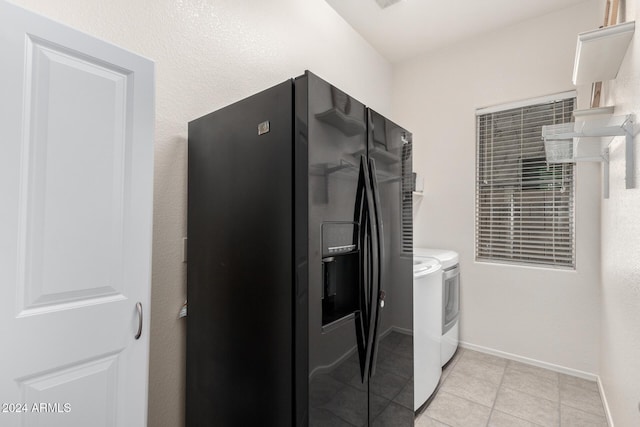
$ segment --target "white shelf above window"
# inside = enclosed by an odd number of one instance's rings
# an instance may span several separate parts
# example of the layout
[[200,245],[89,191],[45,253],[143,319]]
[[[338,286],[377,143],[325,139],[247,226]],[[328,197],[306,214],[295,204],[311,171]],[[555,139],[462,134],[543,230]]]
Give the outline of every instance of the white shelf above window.
[[582,33],[578,37],[573,75],[573,81],[574,85],[584,84],[615,79],[635,30],[635,21],[631,21]]

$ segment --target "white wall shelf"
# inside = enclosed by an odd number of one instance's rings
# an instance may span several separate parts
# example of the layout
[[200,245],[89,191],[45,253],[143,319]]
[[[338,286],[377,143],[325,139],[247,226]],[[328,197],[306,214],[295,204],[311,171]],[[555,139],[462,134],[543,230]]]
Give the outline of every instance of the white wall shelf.
[[635,21],[631,21],[578,34],[573,76],[574,85],[584,84],[615,79],[635,30]]
[[605,199],[609,194],[609,145],[615,136],[625,136],[625,158],[626,166],[625,183],[627,189],[635,188],[634,167],[634,136],[633,115],[626,115],[622,116],[608,116],[582,120],[564,124],[543,126],[542,131],[548,163],[572,163],[586,161],[604,162],[604,182],[603,189]]
[[577,110],[573,110],[573,116],[576,121],[580,121],[596,119],[608,117],[612,116],[615,108],[615,106],[603,106],[605,107],[600,107]]

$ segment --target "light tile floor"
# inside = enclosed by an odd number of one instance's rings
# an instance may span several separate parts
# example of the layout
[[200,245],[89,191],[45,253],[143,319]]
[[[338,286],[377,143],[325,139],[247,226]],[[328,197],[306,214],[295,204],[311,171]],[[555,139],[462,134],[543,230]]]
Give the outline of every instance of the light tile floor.
[[598,389],[594,382],[470,350],[460,349],[443,372],[440,385],[431,403],[416,415],[416,427],[533,427],[538,426],[561,427],[608,427]]

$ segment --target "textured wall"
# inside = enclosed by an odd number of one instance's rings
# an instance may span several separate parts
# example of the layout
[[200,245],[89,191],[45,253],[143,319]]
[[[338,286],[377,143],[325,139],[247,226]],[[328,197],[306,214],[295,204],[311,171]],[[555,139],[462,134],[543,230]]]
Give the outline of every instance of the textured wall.
[[176,426],[184,424],[185,324],[176,317],[186,295],[185,266],[182,262],[182,237],[186,235],[186,152],[187,122],[204,114],[310,69],[384,114],[390,111],[390,65],[381,57],[322,0],[229,0],[217,1],[195,0],[105,0],[16,0],[18,4],[148,57],[156,61],[157,82],[153,261],[149,403],[149,426]]
[[397,119],[414,132],[414,170],[424,175],[425,193],[414,208],[416,219],[414,238],[416,246],[449,248],[458,251],[461,257],[461,339],[468,343],[586,372],[596,373],[598,368],[600,246],[599,233],[600,200],[599,165],[581,164],[577,169],[576,216],[577,271],[512,266],[474,262],[475,177],[475,109],[574,89],[571,79],[577,33],[597,27],[602,12],[598,1],[589,1],[570,8],[511,26],[394,66],[393,107]]
[[[640,149],[638,131],[640,127],[636,124],[635,157],[636,189],[625,189],[624,138],[616,138],[611,146],[610,159],[610,198],[602,202],[602,310],[600,360],[600,375],[614,423],[620,427],[640,425],[640,412],[638,407],[640,400]],[[604,85],[605,105],[615,105],[615,115],[635,114],[637,123],[640,118],[640,28],[640,6],[637,1],[628,1],[619,21],[636,21],[636,30],[617,78]]]

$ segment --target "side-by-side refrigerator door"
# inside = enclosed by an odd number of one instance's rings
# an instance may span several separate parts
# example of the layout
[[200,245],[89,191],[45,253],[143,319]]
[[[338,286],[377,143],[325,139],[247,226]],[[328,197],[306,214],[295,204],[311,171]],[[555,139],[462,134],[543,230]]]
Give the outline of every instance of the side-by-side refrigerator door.
[[291,171],[293,83],[287,81],[189,123],[188,158],[188,236],[187,295],[189,303],[186,334],[186,426],[291,426],[294,400],[292,366],[292,335],[295,326],[291,314],[293,273],[292,192],[294,180]]
[[375,201],[380,243],[380,282],[378,291],[378,313],[371,327],[376,329],[376,338],[372,351],[370,387],[373,394],[381,390],[389,390],[388,394],[379,394],[389,401],[384,402],[385,410],[375,413],[375,407],[371,407],[370,419],[371,425],[390,426],[414,426],[413,371],[413,303],[412,244],[406,237],[412,234],[412,193],[411,188],[412,166],[412,136],[408,131],[368,108],[368,156]]
[[297,83],[296,88],[302,88],[305,78],[308,92],[308,159],[309,165],[308,188],[309,205],[308,218],[308,302],[309,422],[311,426],[341,425],[368,426],[368,378],[364,366],[365,356],[366,314],[363,305],[363,274],[362,245],[366,241],[365,228],[372,224],[362,224],[362,218],[366,218],[364,176],[367,168],[366,149],[366,111],[364,105],[308,71]]

